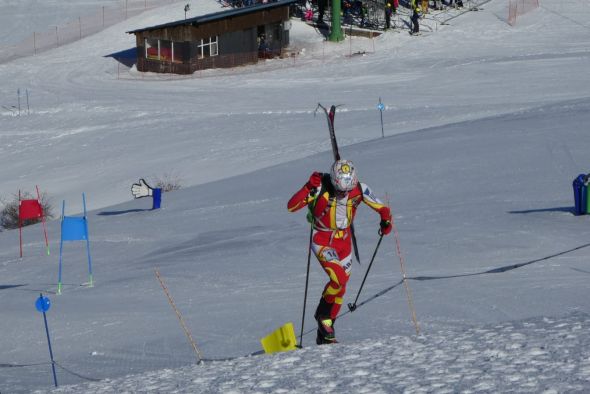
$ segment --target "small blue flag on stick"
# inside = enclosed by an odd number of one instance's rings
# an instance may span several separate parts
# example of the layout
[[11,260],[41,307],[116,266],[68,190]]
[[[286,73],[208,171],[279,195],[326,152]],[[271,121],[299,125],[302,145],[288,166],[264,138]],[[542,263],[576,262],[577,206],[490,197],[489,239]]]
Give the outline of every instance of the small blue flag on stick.
[[55,366],[48,327],[47,319],[46,316],[46,312],[50,309],[51,305],[50,299],[46,297],[45,298],[41,292],[40,295],[37,299],[35,303],[35,307],[39,312],[43,313],[44,322],[47,338],[49,349],[50,357],[52,368],[54,383],[55,387],[59,387],[58,386],[56,375]]
[[384,138],[384,134],[383,119],[383,111],[385,108],[385,107],[381,100],[381,97],[379,97],[379,103],[377,107],[380,112],[381,119],[382,137],[383,138]]

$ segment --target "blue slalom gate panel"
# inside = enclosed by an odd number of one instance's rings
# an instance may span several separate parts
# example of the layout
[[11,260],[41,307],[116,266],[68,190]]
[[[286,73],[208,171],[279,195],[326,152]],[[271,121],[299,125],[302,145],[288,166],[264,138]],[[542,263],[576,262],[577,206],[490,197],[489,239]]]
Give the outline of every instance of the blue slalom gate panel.
[[84,214],[82,217],[72,216],[65,216],[65,200],[63,201],[62,208],[61,231],[59,268],[58,273],[58,285],[57,294],[61,294],[62,284],[62,271],[63,245],[64,241],[86,241],[86,245],[88,262],[89,279],[88,283],[91,288],[93,286],[92,263],[90,252],[90,245],[88,233],[88,224],[86,212],[86,202],[85,195],[83,192],[82,196],[83,200]]
[[88,233],[86,219],[85,217],[69,217],[65,216],[62,221],[61,232],[62,240],[66,241],[87,240],[88,238]]

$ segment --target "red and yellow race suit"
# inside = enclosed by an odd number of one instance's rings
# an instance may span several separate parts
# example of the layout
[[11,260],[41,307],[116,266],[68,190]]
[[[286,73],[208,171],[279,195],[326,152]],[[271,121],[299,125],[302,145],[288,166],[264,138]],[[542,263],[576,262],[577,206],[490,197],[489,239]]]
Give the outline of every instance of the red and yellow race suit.
[[313,228],[311,248],[329,278],[322,295],[323,299],[330,305],[329,318],[335,320],[341,307],[352,266],[352,240],[350,227],[354,219],[357,208],[362,202],[380,214],[381,220],[391,220],[390,209],[377,198],[366,184],[360,183],[351,191],[347,193],[335,193],[329,182],[329,176],[323,175],[323,187],[311,191],[306,184],[292,196],[288,203],[288,211],[294,212],[309,205]]

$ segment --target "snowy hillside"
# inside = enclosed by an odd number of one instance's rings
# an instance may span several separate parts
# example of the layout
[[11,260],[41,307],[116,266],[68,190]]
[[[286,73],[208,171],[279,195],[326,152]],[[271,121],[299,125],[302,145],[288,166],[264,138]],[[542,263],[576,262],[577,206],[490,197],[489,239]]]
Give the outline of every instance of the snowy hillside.
[[588,336],[581,333],[590,323],[588,315],[584,314],[553,319],[541,318],[483,326],[459,331],[445,330],[422,337],[394,336],[376,340],[363,340],[351,345],[304,349],[297,352],[265,357],[254,357],[154,372],[56,390],[61,393],[88,392],[208,392],[288,392],[307,393],[328,392],[381,393],[404,392],[435,392],[439,393],[462,392],[584,392],[588,390],[588,377],[590,373],[590,360]]
[[[64,244],[64,290],[55,295],[59,254],[59,219],[48,222],[51,255],[46,257],[42,226],[24,228],[24,258],[19,260],[18,231],[0,231],[0,393],[15,393],[51,390],[53,384],[42,316],[33,308],[40,291],[49,296],[53,306],[47,314],[60,387],[56,392],[506,392],[582,392],[590,390],[588,279],[588,216],[573,216],[572,179],[589,171],[590,78],[585,77],[590,59],[589,6],[588,0],[541,1],[540,8],[520,18],[514,28],[506,24],[507,1],[493,0],[480,10],[460,16],[420,37],[390,30],[373,41],[359,38],[339,44],[328,43],[304,23],[293,20],[292,46],[301,50],[297,60],[275,60],[231,71],[215,71],[188,79],[137,78],[133,70],[118,78],[116,61],[108,55],[132,48],[135,40],[124,32],[178,17],[180,3],[144,13],[79,42],[0,65],[2,105],[14,105],[17,88],[30,90],[31,112],[20,117],[0,109],[0,195],[7,200],[20,189],[48,191],[57,212],[65,198],[68,215],[80,213],[83,191],[87,197],[95,287],[87,288],[86,245],[72,242]],[[335,121],[342,155],[356,162],[360,179],[391,203],[421,332],[418,336],[411,321],[393,234],[385,238],[360,298],[364,305],[352,313],[345,311],[335,324],[340,345],[315,347],[313,313],[326,279],[317,262],[312,261],[302,350],[278,355],[248,356],[260,350],[259,339],[288,321],[293,322],[299,337],[304,293],[309,226],[303,213],[288,214],[285,203],[314,170],[327,171],[332,161],[325,118],[314,113],[317,103],[340,104]],[[355,264],[345,302],[354,300],[378,237],[379,217],[366,207],[359,210],[355,224],[363,265]],[[170,173],[181,178],[182,190],[164,194],[162,210],[151,211],[148,199],[132,201],[129,186],[143,176],[150,180]],[[200,366],[153,272],[157,267],[206,361]],[[387,105],[383,114],[385,139],[381,137],[378,97]],[[363,56],[349,56],[351,45],[371,49]],[[203,3],[203,14],[219,6],[213,1]]]

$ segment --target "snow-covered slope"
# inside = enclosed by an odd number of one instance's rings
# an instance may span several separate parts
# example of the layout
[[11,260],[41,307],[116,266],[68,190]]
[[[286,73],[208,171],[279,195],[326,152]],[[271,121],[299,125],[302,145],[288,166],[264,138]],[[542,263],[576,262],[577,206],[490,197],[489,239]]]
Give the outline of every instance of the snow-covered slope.
[[590,370],[589,337],[582,332],[590,325],[588,314],[574,314],[558,318],[539,318],[457,330],[443,330],[424,337],[393,336],[375,340],[363,340],[350,345],[303,349],[297,352],[265,357],[251,357],[154,372],[60,389],[55,393],[100,393],[145,392],[189,393],[203,392],[244,393],[286,392],[307,393],[381,393],[404,392],[422,393],[489,392],[584,392],[588,390]]
[[[54,302],[48,316],[60,385],[87,383],[62,390],[69,392],[281,392],[386,392],[527,391],[582,392],[588,389],[588,217],[572,215],[572,179],[588,169],[589,79],[584,77],[589,62],[588,1],[544,2],[512,29],[502,20],[507,2],[495,0],[422,38],[389,31],[373,42],[356,38],[352,44],[376,49],[363,56],[347,56],[351,43],[329,44],[304,24],[293,20],[292,46],[306,49],[296,60],[272,61],[230,72],[213,72],[193,79],[117,78],[115,61],[107,55],[133,47],[133,38],[124,32],[178,13],[178,5],[144,14],[82,41],[35,56],[0,65],[2,100],[11,100],[17,88],[30,89],[32,114],[15,118],[8,110],[0,114],[0,176],[3,196],[38,185],[49,193],[57,208],[65,198],[69,215],[80,211],[82,191],[87,195],[95,288],[79,286],[88,279],[84,244],[64,244],[64,293],[55,296],[59,250],[59,220],[49,221],[51,256],[45,256],[41,226],[23,229],[25,257],[18,259],[18,231],[0,232],[0,392],[25,392],[48,389],[53,385],[42,319],[33,304],[42,291]],[[360,299],[368,303],[337,320],[336,328],[341,344],[326,349],[313,346],[313,312],[326,276],[312,260],[303,350],[278,356],[241,357],[260,350],[259,338],[291,320],[299,334],[304,291],[309,228],[303,213],[288,214],[285,203],[314,170],[328,170],[332,158],[324,117],[313,115],[317,103],[341,105],[335,119],[342,155],[355,161],[361,178],[392,206],[422,334],[418,336],[411,322],[393,235],[385,238]],[[353,300],[377,240],[378,216],[362,207],[355,223],[364,266],[355,265],[345,303]],[[152,211],[148,200],[131,201],[129,187],[141,177],[153,178],[168,172],[182,177],[182,190],[164,194],[162,210]],[[157,266],[206,359],[226,359],[194,366],[196,358],[153,272]],[[380,96],[385,104],[383,139],[377,103]]]

